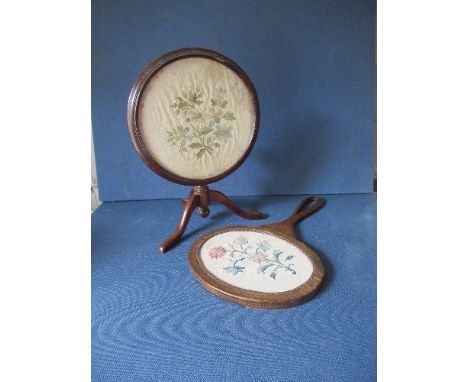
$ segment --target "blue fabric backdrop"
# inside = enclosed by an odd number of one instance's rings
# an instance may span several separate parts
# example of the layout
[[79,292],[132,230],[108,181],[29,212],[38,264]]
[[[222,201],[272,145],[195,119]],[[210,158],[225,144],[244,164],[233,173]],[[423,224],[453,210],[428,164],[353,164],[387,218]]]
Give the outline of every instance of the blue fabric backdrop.
[[[92,0],[92,118],[100,196],[106,202],[92,215],[92,378],[94,382],[144,381],[356,381],[363,382],[376,380],[376,263],[375,232],[376,198],[372,193],[375,107],[375,0],[248,1],[202,0],[194,1]],[[249,74],[258,91],[261,109],[260,133],[252,154],[236,172],[213,186],[231,195],[261,195],[235,199],[241,207],[260,210],[271,215],[265,221],[253,222],[240,219],[221,206],[213,205],[210,217],[204,221],[195,214],[181,243],[162,257],[155,248],[174,229],[180,218],[182,206],[179,200],[134,201],[144,199],[163,199],[186,196],[188,188],[172,184],[152,173],[139,158],[132,147],[126,128],[126,102],[132,83],[142,67],[157,56],[173,49],[195,46],[216,50],[232,58]],[[321,291],[308,303],[291,309],[267,311],[245,308],[219,299],[204,290],[190,275],[187,259],[188,250],[195,239],[208,230],[231,225],[259,225],[278,221],[291,213],[302,198],[298,196],[264,197],[264,195],[315,194],[329,194],[327,206],[300,224],[301,238],[318,251],[325,263],[326,275]]]
[[303,197],[275,197],[239,198],[235,200],[242,206],[261,209],[272,213],[266,221],[249,222],[229,213],[221,206],[213,205],[211,218],[205,220],[193,218],[183,242],[163,256],[157,253],[158,241],[169,234],[179,217],[181,203],[177,200],[165,200],[104,203],[93,215],[92,250],[92,376],[94,382],[168,382],[172,381],[215,382],[275,381],[288,382],[370,382],[376,380],[376,315],[375,196],[371,194],[326,196],[327,206],[300,223],[298,228],[303,241],[317,250],[324,262],[326,275],[320,291],[310,302],[297,307],[281,310],[250,309],[222,300],[207,292],[190,274],[187,258],[189,249],[195,238],[211,229],[238,224],[260,225],[278,221],[289,216]]
[[92,114],[100,197],[104,201],[176,197],[187,194],[187,188],[172,184],[152,173],[137,156],[131,144],[126,128],[126,102],[133,81],[141,69],[156,56],[177,48],[197,46],[214,49],[232,58],[249,74],[258,91],[261,109],[261,124],[258,140],[251,155],[239,170],[215,186],[231,195],[257,195],[323,193],[355,193],[372,191],[375,107],[375,2],[371,0],[239,1],[201,0],[196,1],[92,0]]

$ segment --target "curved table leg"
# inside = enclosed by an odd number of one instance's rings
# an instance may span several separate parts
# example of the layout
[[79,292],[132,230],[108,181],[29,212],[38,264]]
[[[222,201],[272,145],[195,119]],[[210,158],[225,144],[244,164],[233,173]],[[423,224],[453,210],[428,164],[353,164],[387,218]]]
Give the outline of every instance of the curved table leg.
[[266,218],[264,217],[268,216],[260,212],[252,211],[246,211],[241,209],[234,204],[227,196],[222,193],[218,191],[213,190],[209,190],[210,200],[224,205],[234,213],[243,218],[253,220]]
[[186,200],[184,204],[184,208],[181,220],[179,225],[170,237],[160,244],[159,250],[162,252],[165,252],[174,246],[179,240],[183,234],[185,230],[191,215],[194,210],[199,204],[199,196],[192,194]]

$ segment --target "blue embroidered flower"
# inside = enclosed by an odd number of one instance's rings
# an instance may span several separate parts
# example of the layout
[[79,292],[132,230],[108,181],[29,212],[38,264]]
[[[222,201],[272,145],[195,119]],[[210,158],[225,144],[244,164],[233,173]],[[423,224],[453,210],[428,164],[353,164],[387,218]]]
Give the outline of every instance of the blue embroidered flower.
[[265,240],[263,240],[256,244],[260,250],[261,249],[263,251],[268,251],[271,247],[271,245]]

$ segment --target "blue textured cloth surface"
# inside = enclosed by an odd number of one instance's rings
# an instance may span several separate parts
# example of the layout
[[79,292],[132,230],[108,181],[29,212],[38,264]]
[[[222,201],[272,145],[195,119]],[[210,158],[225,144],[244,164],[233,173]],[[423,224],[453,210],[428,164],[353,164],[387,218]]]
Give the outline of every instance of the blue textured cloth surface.
[[143,381],[334,381],[376,381],[376,196],[371,194],[325,196],[328,203],[323,209],[300,223],[298,229],[304,242],[316,249],[326,264],[326,276],[320,292],[307,304],[284,310],[255,310],[221,300],[206,291],[190,274],[187,258],[190,246],[197,237],[208,230],[230,225],[260,225],[278,221],[290,215],[303,197],[237,198],[238,204],[244,207],[257,208],[271,215],[263,221],[249,222],[229,213],[221,206],[213,206],[211,216],[204,220],[194,214],[184,241],[165,255],[160,255],[156,249],[160,240],[167,237],[179,220],[182,206],[179,200],[135,201],[103,204],[93,215],[92,250],[92,376],[94,382]]
[[187,191],[155,175],[138,157],[131,144],[126,125],[126,104],[132,84],[141,69],[155,57],[172,50],[185,47],[203,47],[219,51],[236,61],[250,76],[258,91],[261,113],[260,129],[256,145],[246,162],[235,172],[216,186],[230,195],[271,195],[317,193],[323,194],[372,192],[375,112],[375,0],[316,0],[298,1],[263,0],[249,1],[206,0],[192,1],[176,0],[166,1],[144,0],[92,0],[92,116],[100,197],[104,201],[172,198],[185,195]]

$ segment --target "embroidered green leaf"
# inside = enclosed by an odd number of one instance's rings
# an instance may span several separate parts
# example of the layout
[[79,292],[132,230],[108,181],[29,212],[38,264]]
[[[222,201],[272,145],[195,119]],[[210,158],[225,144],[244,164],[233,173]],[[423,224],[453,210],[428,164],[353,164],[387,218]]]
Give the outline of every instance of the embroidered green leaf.
[[202,92],[198,89],[191,87],[184,92],[182,92],[182,96],[190,103],[199,105],[203,103],[202,99],[201,101],[202,96]]
[[201,128],[203,129],[199,130],[199,134],[202,135],[206,135],[212,132],[214,130],[211,128],[207,127],[203,127]]
[[234,114],[230,112],[227,112],[223,114],[222,118],[226,120],[233,121],[231,120],[235,120]]
[[285,261],[293,259],[295,257],[292,255],[288,255],[285,260]]
[[204,146],[202,145],[201,144],[197,142],[194,142],[189,145],[189,147],[193,149],[203,148],[202,147]]
[[189,131],[190,130],[185,129],[181,126],[178,126],[174,128],[167,132],[168,136],[167,141],[173,144],[179,143],[181,147],[185,146],[187,140],[190,140]]
[[174,108],[178,111],[187,111],[191,106],[189,102],[180,97],[176,97],[176,102],[170,105]]
[[196,157],[198,158],[200,158],[206,153],[206,149],[204,148],[200,150],[196,153]]
[[276,279],[276,273],[274,272],[273,271],[270,275],[271,278]]

